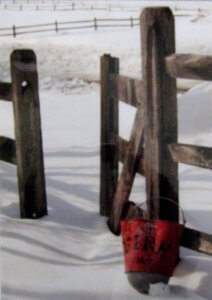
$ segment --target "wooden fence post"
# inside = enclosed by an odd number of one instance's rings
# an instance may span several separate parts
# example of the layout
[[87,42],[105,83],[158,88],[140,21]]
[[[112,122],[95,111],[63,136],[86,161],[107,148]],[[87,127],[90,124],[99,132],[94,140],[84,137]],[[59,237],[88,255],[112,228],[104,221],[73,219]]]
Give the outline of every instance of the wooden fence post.
[[59,22],[55,21],[55,30],[57,34],[59,30],[58,27],[58,23]]
[[94,29],[97,30],[97,20],[95,16],[94,21]]
[[133,27],[134,26],[133,22],[133,18],[131,16],[130,21],[130,26]]
[[16,29],[15,25],[12,26],[13,35],[14,39],[16,36]]
[[19,190],[20,200],[20,210],[22,218],[38,218],[47,214],[47,205],[46,196],[43,157],[42,144],[39,97],[38,92],[38,78],[36,64],[36,58],[34,52],[30,50],[15,50],[11,55],[11,72],[13,96],[13,104],[15,124],[16,150],[17,170]]
[[176,80],[170,77],[165,70],[165,56],[175,53],[175,39],[174,18],[169,8],[156,7],[158,8],[147,8],[142,12],[140,20],[141,24],[142,54],[142,67],[144,91],[144,98],[146,115],[145,142],[145,160],[147,200],[149,216],[152,219],[158,218],[163,219],[168,219],[174,221],[178,220],[178,211],[177,206],[165,200],[161,199],[161,197],[169,198],[178,203],[178,167],[177,163],[173,161],[169,152],[168,143],[177,143],[177,113],[176,90]]
[[100,166],[100,170],[101,174],[100,181],[100,214],[105,216],[109,216],[111,212],[113,202],[113,198],[118,180],[118,132],[119,132],[118,125],[119,122],[118,117],[118,104],[117,91],[114,91],[110,83],[110,75],[119,73],[119,62],[118,58],[114,58],[109,55],[105,55],[101,57],[101,143]]

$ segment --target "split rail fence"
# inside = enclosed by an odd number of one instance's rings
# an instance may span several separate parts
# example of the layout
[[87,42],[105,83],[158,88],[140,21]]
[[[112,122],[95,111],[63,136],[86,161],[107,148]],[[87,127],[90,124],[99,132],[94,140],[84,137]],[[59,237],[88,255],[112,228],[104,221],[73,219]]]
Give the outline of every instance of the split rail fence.
[[117,18],[100,19],[95,18],[87,20],[74,21],[60,22],[56,21],[52,23],[48,23],[42,24],[32,25],[16,26],[14,25],[11,27],[0,28],[0,37],[7,36],[11,36],[16,37],[17,35],[21,35],[37,33],[48,32],[57,32],[55,33],[71,30],[87,29],[92,28],[97,31],[100,28],[105,28],[130,27],[132,28],[139,25],[139,19],[130,17],[131,18],[121,18],[117,19]]
[[12,83],[0,82],[0,99],[6,101],[13,103],[13,107],[15,126],[15,140],[0,135],[0,160],[17,165],[17,171],[19,192],[20,208],[20,214],[22,218],[38,218],[47,214],[47,207],[43,156],[41,131],[40,110],[38,87],[38,79],[36,63],[36,58],[34,52],[30,50],[15,50],[11,55],[11,71]]
[[51,3],[45,4],[44,2],[32,3],[28,2],[18,3],[10,3],[6,2],[8,3],[0,3],[0,10],[17,11],[27,10],[30,11],[94,11],[92,10],[101,11],[136,11],[140,8],[138,7],[130,6],[130,7],[118,5],[105,5],[93,4],[87,5],[79,3],[72,2],[68,3],[69,2],[63,3],[55,3],[49,4]]
[[[175,31],[174,18],[169,8],[146,8],[140,16],[142,48],[142,70],[143,76],[142,81],[133,79],[119,75],[119,59],[106,55],[101,58],[101,155],[100,164],[101,168],[100,189],[100,214],[109,217],[108,224],[112,232],[116,234],[120,234],[120,220],[133,212],[142,216],[143,212],[129,201],[129,197],[133,184],[136,172],[145,176],[146,185],[147,215],[148,219],[163,219],[178,222],[179,216],[179,191],[178,162],[204,168],[212,169],[212,148],[178,143],[177,106],[177,99],[176,78],[181,78],[205,80],[212,80],[212,56],[201,56],[189,54],[175,54]],[[212,255],[212,235],[186,227],[183,236],[181,246]],[[123,101],[138,108],[129,141],[124,140],[119,136],[118,123],[118,106],[119,100]],[[124,162],[120,177],[118,180],[118,161]],[[167,201],[163,201],[163,197],[172,199],[177,205]]]
[[[100,11],[98,10],[107,11],[140,11],[145,7],[138,3],[133,3],[128,2],[124,3],[124,1],[118,1],[105,3],[100,1],[83,1],[85,2],[72,1],[66,0],[68,1],[60,0],[55,1],[41,0],[36,1],[28,0],[0,0],[0,10],[11,10],[20,11],[24,10],[37,11],[80,11],[86,11],[93,10]],[[180,14],[180,16],[187,16],[193,13],[199,13],[208,12],[208,9],[198,7],[194,8],[189,7],[185,8],[175,6],[173,9],[177,15]]]

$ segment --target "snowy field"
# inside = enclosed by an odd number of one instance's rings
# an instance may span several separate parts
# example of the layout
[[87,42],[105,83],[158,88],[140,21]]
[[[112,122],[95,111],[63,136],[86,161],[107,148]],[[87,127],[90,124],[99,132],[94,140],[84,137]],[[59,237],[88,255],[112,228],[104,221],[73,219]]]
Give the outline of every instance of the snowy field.
[[[41,109],[46,181],[49,215],[39,220],[19,220],[19,213],[16,168],[0,161],[1,213],[1,226],[2,300],[32,300],[36,299],[49,300],[103,300],[171,299],[212,299],[211,280],[212,260],[210,256],[200,254],[181,248],[182,259],[169,283],[170,290],[168,295],[145,296],[137,293],[128,283],[124,271],[121,238],[113,236],[108,230],[104,218],[99,216],[99,135],[100,113],[99,59],[105,52],[120,58],[121,73],[132,77],[141,78],[140,38],[139,27],[121,29],[82,30],[71,32],[27,35],[14,38],[10,37],[0,38],[0,81],[10,81],[9,57],[12,50],[19,48],[31,48],[36,52],[39,72]],[[205,54],[212,55],[212,40],[209,35],[212,24],[212,2],[172,1],[168,2],[158,1],[122,1],[123,11],[102,11],[98,10],[88,11],[0,11],[0,28],[15,25],[27,25],[58,21],[81,20],[88,18],[139,17],[141,8],[150,4],[171,6],[176,14],[176,34],[177,52]],[[204,82],[199,84],[178,99],[179,117],[179,141],[212,147],[212,84]],[[180,204],[184,210],[188,226],[212,234],[211,216],[212,212],[212,171],[180,164]],[[1,135],[14,137],[14,128],[11,103],[0,102]],[[120,104],[120,133],[125,139],[129,137],[135,111],[126,105]],[[138,176],[130,199],[140,202],[145,201],[145,189],[144,180]],[[193,86],[193,82],[180,81],[179,85],[184,87]],[[141,7],[137,11],[127,8],[134,5]],[[104,1],[116,6],[118,1]],[[87,3],[96,1],[83,1]]]

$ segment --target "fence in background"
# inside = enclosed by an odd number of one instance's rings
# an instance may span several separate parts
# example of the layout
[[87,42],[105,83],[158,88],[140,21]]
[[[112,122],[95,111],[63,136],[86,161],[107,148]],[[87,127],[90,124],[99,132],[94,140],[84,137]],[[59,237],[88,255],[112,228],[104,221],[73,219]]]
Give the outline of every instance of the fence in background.
[[62,32],[70,30],[91,29],[97,30],[101,28],[115,28],[119,27],[121,28],[128,27],[132,28],[139,25],[139,19],[130,17],[131,18],[121,18],[117,19],[113,18],[109,19],[100,19],[95,18],[88,20],[61,22],[56,21],[52,23],[40,24],[35,25],[15,26],[4,28],[0,28],[0,37],[7,36],[11,36],[15,37],[19,35],[47,32]]
[[10,101],[13,105],[15,128],[15,140],[0,135],[0,160],[17,165],[17,171],[19,192],[20,208],[20,213],[22,218],[38,218],[47,214],[47,206],[45,186],[45,181],[43,157],[41,129],[39,96],[38,89],[38,79],[36,63],[36,58],[34,52],[30,50],[15,50],[11,56],[11,71],[12,83],[0,82],[0,100]]
[[40,2],[35,3],[27,2],[8,3],[8,2],[2,3],[4,2],[0,2],[0,10],[23,11],[21,10],[40,11],[61,11],[65,10],[74,11],[88,11],[92,10],[113,11],[138,11],[141,9],[140,6],[129,6],[125,5],[107,4],[103,4],[94,3],[96,4],[91,4],[72,2],[66,2],[58,3],[54,2],[50,3]]
[[[62,10],[69,11],[88,11],[92,10],[113,11],[140,11],[143,9],[144,5],[143,6],[139,4],[129,5],[129,2],[120,4],[121,1],[114,2],[111,4],[110,2],[102,4],[103,3],[97,1],[95,2],[90,1],[78,2],[66,0],[59,1],[55,0],[40,0],[36,1],[28,0],[12,0],[8,1],[0,0],[0,10],[9,10],[20,11],[24,10],[39,11],[64,11]],[[193,14],[200,13],[198,14],[208,13],[208,9],[200,8],[182,8],[177,6],[173,8],[175,15],[184,16]]]

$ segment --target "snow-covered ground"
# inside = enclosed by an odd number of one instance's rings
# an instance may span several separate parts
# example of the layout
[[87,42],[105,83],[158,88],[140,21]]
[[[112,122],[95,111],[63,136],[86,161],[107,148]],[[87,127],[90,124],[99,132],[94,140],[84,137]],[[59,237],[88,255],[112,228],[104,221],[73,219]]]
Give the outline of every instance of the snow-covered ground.
[[[99,57],[105,53],[120,57],[121,73],[130,76],[141,78],[141,68],[139,29],[107,29],[95,32],[91,30],[60,34],[42,34],[22,36],[15,39],[6,37],[0,39],[0,80],[10,80],[9,69],[9,55],[14,48],[33,48],[37,55],[40,83],[40,94],[46,181],[49,215],[39,220],[20,220],[19,216],[16,168],[0,161],[1,229],[2,295],[3,300],[17,299],[24,300],[42,299],[85,300],[153,299],[164,299],[165,295],[147,296],[139,294],[128,284],[124,271],[121,238],[113,236],[108,230],[104,218],[99,216],[99,151],[100,97],[99,84],[91,81],[99,81]],[[178,99],[179,117],[179,141],[208,146],[212,146],[212,83],[203,83]],[[188,226],[212,234],[211,171],[203,169],[180,165],[180,203],[185,212]],[[182,259],[170,281],[169,299],[212,299],[211,282],[212,261],[210,256],[184,249],[180,252]],[[182,7],[189,14],[176,17],[176,36],[178,52],[206,53],[212,55],[212,41],[210,37],[210,27],[212,23],[211,3],[169,1],[171,7]],[[127,12],[126,8],[123,12],[95,11],[58,12],[0,11],[0,26],[4,27],[14,25],[37,24],[49,21],[81,20],[90,17],[139,17],[140,11]],[[1,135],[14,137],[14,128],[11,103],[0,102]],[[133,108],[120,103],[120,134],[125,138],[129,137],[130,130],[135,112]],[[144,180],[138,176],[130,199],[142,202],[145,198],[145,189]],[[210,9],[203,12],[203,18],[198,11],[198,7]],[[131,5],[129,1],[123,1],[126,5]],[[151,5],[149,0],[144,5]]]

